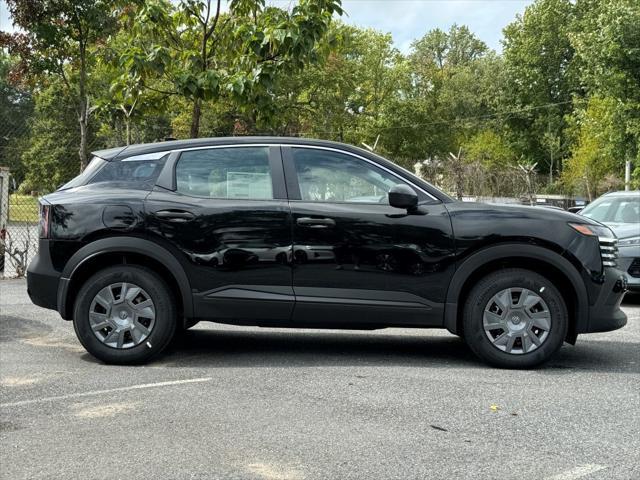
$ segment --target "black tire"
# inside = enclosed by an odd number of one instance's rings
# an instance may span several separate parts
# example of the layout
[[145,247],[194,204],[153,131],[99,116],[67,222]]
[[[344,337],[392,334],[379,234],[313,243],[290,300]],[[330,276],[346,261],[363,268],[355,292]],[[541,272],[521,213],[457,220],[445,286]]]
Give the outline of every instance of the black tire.
[[[472,289],[464,305],[463,320],[463,337],[473,352],[484,361],[491,365],[503,368],[523,369],[535,367],[549,360],[561,347],[567,334],[569,321],[567,307],[560,293],[551,281],[541,275],[529,270],[512,268],[500,270],[490,274],[480,280]],[[551,319],[548,335],[542,344],[530,352],[516,354],[503,351],[496,347],[488,337],[483,326],[483,317],[485,309],[492,297],[507,288],[526,288],[538,295],[546,303]]]
[[[171,341],[176,331],[177,319],[175,302],[172,293],[162,278],[153,271],[142,266],[124,265],[119,265],[99,271],[86,281],[77,296],[75,302],[73,323],[76,334],[80,342],[91,355],[108,364],[138,364],[147,362],[153,357],[163,351]],[[89,321],[89,311],[93,300],[97,293],[105,287],[118,282],[126,282],[136,284],[147,292],[155,306],[156,314],[155,323],[147,338],[138,345],[127,348],[116,348],[106,345],[100,341],[92,331]]]

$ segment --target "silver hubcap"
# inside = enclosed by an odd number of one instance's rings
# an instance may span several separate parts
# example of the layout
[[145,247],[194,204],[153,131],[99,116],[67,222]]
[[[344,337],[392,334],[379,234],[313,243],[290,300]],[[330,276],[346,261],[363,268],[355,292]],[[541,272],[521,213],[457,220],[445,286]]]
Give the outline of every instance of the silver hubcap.
[[104,344],[110,347],[121,349],[134,347],[148,338],[155,324],[156,311],[153,302],[147,292],[137,285],[123,282],[109,285],[98,292],[92,301],[89,311],[89,320],[91,328],[97,338]]
[[524,354],[533,351],[543,344],[548,337],[551,327],[551,315],[548,307],[544,300],[536,293],[525,288],[508,288],[499,292],[490,299],[485,308],[483,319],[483,325],[486,335],[495,347],[504,352],[511,354]]

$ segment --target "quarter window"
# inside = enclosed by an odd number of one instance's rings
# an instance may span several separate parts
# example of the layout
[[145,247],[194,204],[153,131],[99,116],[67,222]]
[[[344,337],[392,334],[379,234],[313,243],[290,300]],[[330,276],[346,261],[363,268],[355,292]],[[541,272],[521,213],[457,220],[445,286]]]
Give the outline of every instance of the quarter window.
[[234,148],[221,148],[187,151],[182,153],[176,167],[176,175],[177,191],[183,194],[213,198],[230,199],[273,199],[272,184],[269,162],[268,147],[238,147]]
[[141,160],[132,160],[128,159],[108,161],[86,184],[95,184],[99,183],[110,184],[117,184],[133,189],[151,190],[155,184],[158,177],[165,163],[166,155],[159,159]]
[[296,170],[302,201],[325,202],[372,203],[388,204],[388,192],[394,185],[405,183],[393,175],[366,162],[349,155],[327,150],[300,148],[293,148],[293,159]]

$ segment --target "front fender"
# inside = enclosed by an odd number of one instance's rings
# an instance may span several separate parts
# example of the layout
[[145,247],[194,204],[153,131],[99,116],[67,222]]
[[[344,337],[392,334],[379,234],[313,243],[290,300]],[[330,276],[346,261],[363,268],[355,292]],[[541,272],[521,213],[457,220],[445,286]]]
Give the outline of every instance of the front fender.
[[502,260],[513,259],[535,260],[552,265],[565,276],[572,287],[576,298],[575,325],[575,332],[586,331],[588,323],[588,297],[584,282],[576,267],[558,253],[540,246],[516,243],[489,246],[479,250],[463,260],[457,267],[447,291],[444,316],[445,326],[451,333],[458,334],[458,311],[462,306],[458,304],[463,292],[462,288],[468,278],[475,272],[491,263]]

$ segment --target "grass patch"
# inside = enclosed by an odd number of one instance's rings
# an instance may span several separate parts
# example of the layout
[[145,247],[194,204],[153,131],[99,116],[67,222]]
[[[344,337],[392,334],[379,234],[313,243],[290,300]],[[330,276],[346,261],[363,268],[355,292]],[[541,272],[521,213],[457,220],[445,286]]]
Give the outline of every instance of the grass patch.
[[11,194],[9,197],[9,215],[8,222],[16,222],[37,223],[39,220],[39,213],[38,198],[29,195]]

